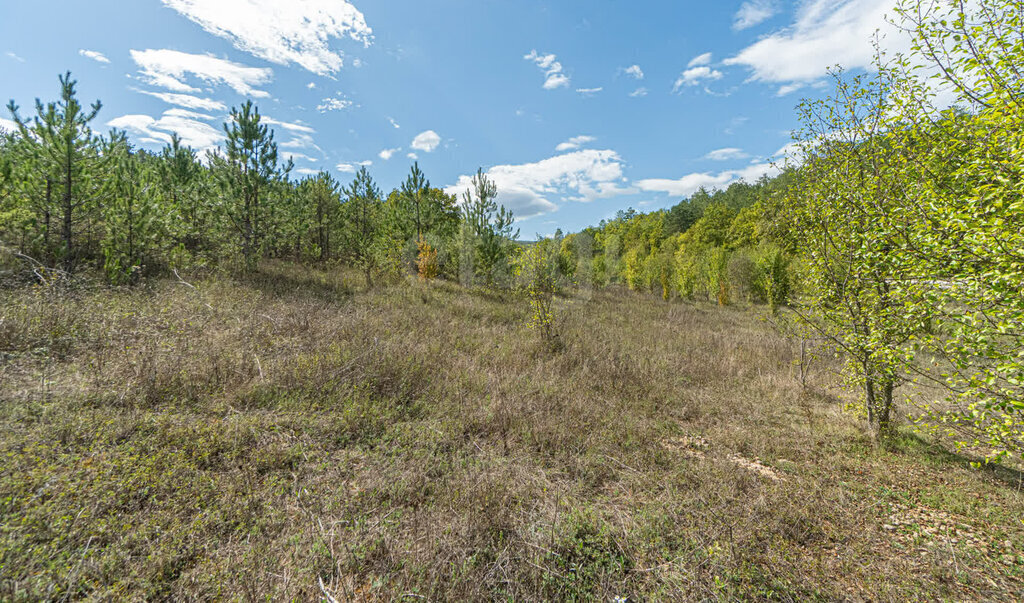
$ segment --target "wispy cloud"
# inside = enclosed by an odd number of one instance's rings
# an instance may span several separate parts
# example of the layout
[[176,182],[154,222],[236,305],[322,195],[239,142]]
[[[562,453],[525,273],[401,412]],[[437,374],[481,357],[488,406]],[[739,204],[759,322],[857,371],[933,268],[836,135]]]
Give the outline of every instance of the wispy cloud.
[[18,62],[24,63],[25,61],[26,60],[12,51],[7,51],[4,55]]
[[580,88],[576,89],[576,92],[584,96],[592,96],[602,91],[603,91],[603,87],[596,87],[594,88]]
[[291,132],[295,132],[307,134],[313,134],[317,131],[310,126],[301,122],[289,122],[281,121],[265,115],[261,115],[261,121],[266,124],[279,127]]
[[742,149],[731,147],[712,150],[703,157],[706,159],[718,161],[741,159],[748,157],[748,155]]
[[167,103],[191,109],[196,109],[210,111],[226,111],[226,105],[222,102],[211,99],[186,94],[140,90],[135,91],[157,98]]
[[324,98],[321,103],[316,108],[319,112],[324,113],[331,111],[345,110],[353,106],[353,102],[340,96]]
[[734,30],[739,31],[755,26],[769,19],[777,14],[779,9],[776,0],[746,0],[734,16],[734,21],[732,26]]
[[111,62],[105,55],[97,51],[90,50],[84,49],[79,49],[79,55],[91,59],[100,63],[107,64]]
[[569,77],[564,74],[562,64],[556,60],[556,54],[538,54],[536,50],[532,50],[529,54],[524,55],[524,59],[534,62],[540,69],[544,71],[546,78],[542,87],[549,90],[568,86],[570,81]]
[[577,149],[586,144],[596,141],[595,137],[587,135],[580,135],[571,138],[566,141],[561,143],[556,146],[556,151],[560,152]]
[[689,61],[687,65],[688,68],[691,68],[710,64],[712,60],[713,55],[711,52],[707,52],[696,56]]
[[648,89],[645,87],[640,87],[635,90],[628,95],[631,97],[642,97],[648,95]]
[[185,145],[201,151],[214,149],[224,138],[223,132],[205,122],[212,119],[212,116],[179,109],[168,109],[159,119],[143,114],[128,114],[113,119],[107,122],[107,126],[124,130],[134,135],[140,142],[154,144],[165,144],[170,142],[172,133],[177,133]]
[[723,78],[722,72],[707,66],[699,66],[684,70],[674,84],[673,88],[673,92],[679,92],[683,87],[690,86],[694,86],[709,81],[713,81]]
[[337,164],[336,168],[339,172],[346,173],[353,173],[357,171],[359,167],[367,167],[374,163],[370,160],[364,160],[366,161],[354,162],[342,162]]
[[621,70],[626,74],[638,80],[644,79],[644,73],[639,65],[635,64]]
[[891,51],[907,50],[907,37],[896,30],[885,18],[892,8],[892,0],[808,0],[801,3],[794,23],[788,27],[758,40],[735,55],[724,60],[723,64],[746,67],[751,72],[751,80],[780,85],[778,93],[784,95],[823,77],[827,69],[837,64],[849,69],[870,68],[874,57],[874,50],[870,41],[877,32],[884,34],[884,44]]
[[242,95],[259,98],[269,97],[268,93],[253,87],[268,83],[274,74],[270,68],[251,67],[207,54],[193,54],[167,49],[130,50],[131,57],[140,68],[140,79],[149,84],[176,92],[185,93],[198,93],[199,89],[187,83],[186,78],[189,74],[210,85],[226,85]]
[[343,65],[343,55],[330,47],[331,40],[345,37],[368,46],[373,41],[372,29],[368,26],[362,13],[347,0],[291,0],[284,2],[277,0],[162,0],[163,4],[198,24],[209,33],[228,39],[237,48],[264,60],[283,65],[293,63],[321,76],[337,72]]
[[400,147],[396,148],[382,149],[378,154],[378,157],[383,160],[386,161],[390,160],[396,153],[402,150]]

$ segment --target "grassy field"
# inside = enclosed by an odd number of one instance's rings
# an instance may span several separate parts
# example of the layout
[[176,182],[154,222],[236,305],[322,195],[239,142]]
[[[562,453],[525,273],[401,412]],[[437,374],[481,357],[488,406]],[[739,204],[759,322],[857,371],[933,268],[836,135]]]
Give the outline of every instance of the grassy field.
[[344,600],[738,600],[1014,600],[1024,597],[1024,502],[1018,473],[1003,469],[972,470],[965,460],[905,431],[891,446],[879,447],[859,417],[843,410],[845,399],[829,362],[813,364],[806,390],[797,378],[800,343],[779,334],[755,310],[674,303],[613,290],[558,300],[562,350],[551,352],[527,329],[524,303],[446,283],[403,283],[365,293],[358,276],[271,263],[253,277],[164,281],[133,289],[85,288],[69,292],[10,287],[0,302],[0,600],[133,599]]

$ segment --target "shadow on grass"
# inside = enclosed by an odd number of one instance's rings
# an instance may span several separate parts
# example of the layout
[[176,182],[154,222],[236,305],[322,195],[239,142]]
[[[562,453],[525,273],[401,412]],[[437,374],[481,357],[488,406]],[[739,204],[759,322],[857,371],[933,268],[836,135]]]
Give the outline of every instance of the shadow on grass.
[[339,301],[349,299],[353,294],[353,286],[339,273],[332,273],[328,270],[314,269],[290,272],[277,269],[273,264],[261,266],[256,272],[236,275],[236,280],[259,291],[272,298],[282,300],[294,300],[313,299],[321,301]]
[[918,457],[924,461],[938,465],[953,465],[962,467],[966,465],[977,464],[980,471],[985,472],[1003,485],[1015,489],[1020,489],[1024,481],[1024,472],[998,463],[985,463],[983,458],[957,452],[948,449],[935,442],[926,439],[915,433],[900,432],[887,443],[887,448],[893,452]]

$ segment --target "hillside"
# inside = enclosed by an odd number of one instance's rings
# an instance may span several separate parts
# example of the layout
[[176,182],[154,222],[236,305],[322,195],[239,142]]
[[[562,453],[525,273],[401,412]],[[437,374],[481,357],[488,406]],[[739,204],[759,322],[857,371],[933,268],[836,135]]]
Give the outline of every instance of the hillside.
[[778,600],[1015,600],[1024,596],[1024,501],[1019,474],[995,465],[979,469],[905,427],[885,448],[856,413],[843,411],[846,394],[826,357],[811,364],[806,389],[798,379],[801,343],[780,334],[760,309],[658,299],[616,289],[572,292],[556,300],[560,351],[550,351],[524,325],[529,311],[517,297],[442,282],[401,282],[366,292],[360,274],[273,262],[246,277],[155,279],[135,288],[81,287],[65,291],[37,286],[11,287],[0,296],[0,600],[116,599],[363,600],[415,599]]

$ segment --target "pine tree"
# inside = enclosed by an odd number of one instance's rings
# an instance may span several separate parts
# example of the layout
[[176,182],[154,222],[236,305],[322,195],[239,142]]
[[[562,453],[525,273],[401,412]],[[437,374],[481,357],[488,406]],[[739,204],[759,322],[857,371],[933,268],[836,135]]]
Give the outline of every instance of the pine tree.
[[424,234],[425,206],[426,194],[431,185],[418,166],[418,162],[415,162],[407,178],[403,183],[401,189],[401,195],[408,213],[405,219],[412,223],[416,241],[422,241]]
[[173,133],[169,144],[161,150],[159,168],[162,192],[166,200],[166,208],[175,214],[179,240],[189,252],[196,252],[210,236],[206,232],[209,215],[209,207],[197,190],[200,182],[202,167],[197,160],[195,152],[189,146],[183,146],[177,133]]
[[146,260],[157,248],[162,234],[153,183],[155,178],[141,156],[134,153],[123,132],[114,132],[104,152],[111,162],[108,194],[103,207],[105,234],[102,244],[104,256],[104,269],[114,284],[134,282],[140,277]]
[[343,206],[349,227],[348,236],[348,247],[356,265],[364,270],[367,288],[372,287],[372,273],[377,264],[377,255],[379,251],[378,241],[381,231],[381,193],[364,165],[359,171],[351,184],[342,191],[347,199]]
[[291,165],[278,166],[278,151],[273,132],[262,123],[258,109],[248,100],[240,109],[232,108],[230,122],[224,125],[226,136],[224,155],[213,155],[212,159],[220,176],[221,184],[225,193],[225,212],[238,235],[246,268],[251,271],[255,269],[263,249],[264,237],[268,227],[268,197],[273,185],[286,177]]
[[336,229],[340,207],[339,186],[332,176],[324,170],[312,177],[305,179],[301,184],[304,193],[305,201],[312,209],[312,226],[315,240],[319,253],[320,262],[327,260],[331,254],[331,233]]
[[[46,176],[46,212],[53,205],[59,217],[62,248],[58,254],[65,272],[73,274],[78,258],[78,250],[76,244],[76,225],[97,206],[99,182],[97,178],[106,161],[99,151],[99,140],[91,131],[89,123],[94,120],[102,105],[98,100],[86,111],[77,99],[75,88],[77,83],[68,72],[60,77],[61,99],[44,106],[40,99],[36,100],[36,116],[29,121],[21,118],[14,100],[9,103],[8,108],[17,126],[22,140],[31,148],[30,154],[39,167],[40,172]],[[47,212],[45,231],[48,236],[50,216]]]
[[472,179],[472,189],[464,192],[464,218],[471,226],[476,245],[475,261],[477,270],[484,278],[488,286],[492,286],[497,272],[508,272],[508,242],[518,237],[519,229],[513,230],[514,217],[511,211],[496,203],[497,187],[487,177],[480,168],[477,173]]

